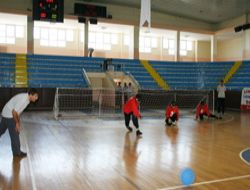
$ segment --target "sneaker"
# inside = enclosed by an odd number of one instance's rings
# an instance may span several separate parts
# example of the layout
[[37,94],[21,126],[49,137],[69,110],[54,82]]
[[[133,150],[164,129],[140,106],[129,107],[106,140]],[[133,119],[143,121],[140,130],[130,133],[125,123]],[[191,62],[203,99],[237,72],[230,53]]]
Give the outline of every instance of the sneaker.
[[22,158],[27,157],[27,153],[21,151],[20,154],[16,154],[12,155],[15,157],[19,157]]
[[136,130],[136,135],[138,136],[142,135],[142,133],[139,129],[137,132]]
[[131,133],[133,130],[130,126],[126,126],[126,127]]

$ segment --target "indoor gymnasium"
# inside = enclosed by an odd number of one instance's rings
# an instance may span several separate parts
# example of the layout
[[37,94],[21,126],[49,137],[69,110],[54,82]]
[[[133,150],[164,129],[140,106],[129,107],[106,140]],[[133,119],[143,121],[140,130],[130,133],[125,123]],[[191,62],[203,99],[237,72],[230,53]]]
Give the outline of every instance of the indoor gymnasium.
[[7,0],[0,2],[0,184],[0,190],[233,190],[250,190],[250,119],[249,115],[250,103],[250,0],[82,0]]

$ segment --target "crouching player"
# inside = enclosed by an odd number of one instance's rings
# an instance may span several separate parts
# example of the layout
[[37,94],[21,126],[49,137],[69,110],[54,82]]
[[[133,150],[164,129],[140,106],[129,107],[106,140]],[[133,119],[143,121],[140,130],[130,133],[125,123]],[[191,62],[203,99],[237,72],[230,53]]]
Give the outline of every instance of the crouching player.
[[208,117],[212,117],[218,119],[218,117],[214,115],[209,112],[208,105],[204,102],[206,101],[201,101],[198,105],[196,109],[196,119],[198,119],[199,117],[200,121],[204,120],[204,116]]
[[178,106],[177,106],[175,101],[172,101],[170,105],[167,106],[166,111],[166,120],[165,118],[166,125],[170,126],[172,125],[176,125],[177,120],[178,122],[179,116],[179,110]]

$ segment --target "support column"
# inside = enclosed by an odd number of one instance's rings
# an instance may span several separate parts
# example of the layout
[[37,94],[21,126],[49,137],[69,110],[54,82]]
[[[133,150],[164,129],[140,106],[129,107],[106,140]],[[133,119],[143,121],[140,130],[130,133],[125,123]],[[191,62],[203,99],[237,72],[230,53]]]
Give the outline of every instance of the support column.
[[195,62],[198,62],[199,61],[198,56],[199,56],[198,45],[198,40],[195,40],[194,44],[195,42],[195,47],[194,45],[195,49]]
[[179,62],[180,60],[180,31],[177,31],[176,36],[176,47],[175,45],[176,48],[175,61]]
[[134,28],[134,54],[133,58],[135,59],[139,59],[139,41],[140,31],[140,27],[136,26]]
[[88,57],[88,43],[89,39],[88,41],[89,38],[89,34],[88,36],[89,32],[89,23],[87,18],[86,20],[84,30],[84,56],[87,57]]
[[33,34],[34,26],[34,22],[32,18],[32,16],[27,16],[28,21],[27,22],[27,53],[30,54],[34,54],[34,41]]
[[216,61],[217,57],[217,40],[215,35],[211,35],[210,37],[211,47],[211,60],[209,61],[213,62]]
[[242,56],[242,60],[249,60],[250,58],[250,30],[245,30],[243,33],[243,38],[242,36],[243,40],[242,40],[243,42],[243,49]]

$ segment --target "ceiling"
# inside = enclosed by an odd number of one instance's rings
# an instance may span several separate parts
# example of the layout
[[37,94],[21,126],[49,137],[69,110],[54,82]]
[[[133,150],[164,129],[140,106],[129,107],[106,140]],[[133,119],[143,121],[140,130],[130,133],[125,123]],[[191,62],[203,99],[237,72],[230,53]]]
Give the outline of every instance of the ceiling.
[[[198,20],[213,24],[219,23],[227,20],[235,18],[241,16],[250,12],[250,0],[151,0],[151,10],[153,11],[176,16]],[[97,3],[110,4],[140,8],[141,0],[78,0],[87,3]]]

